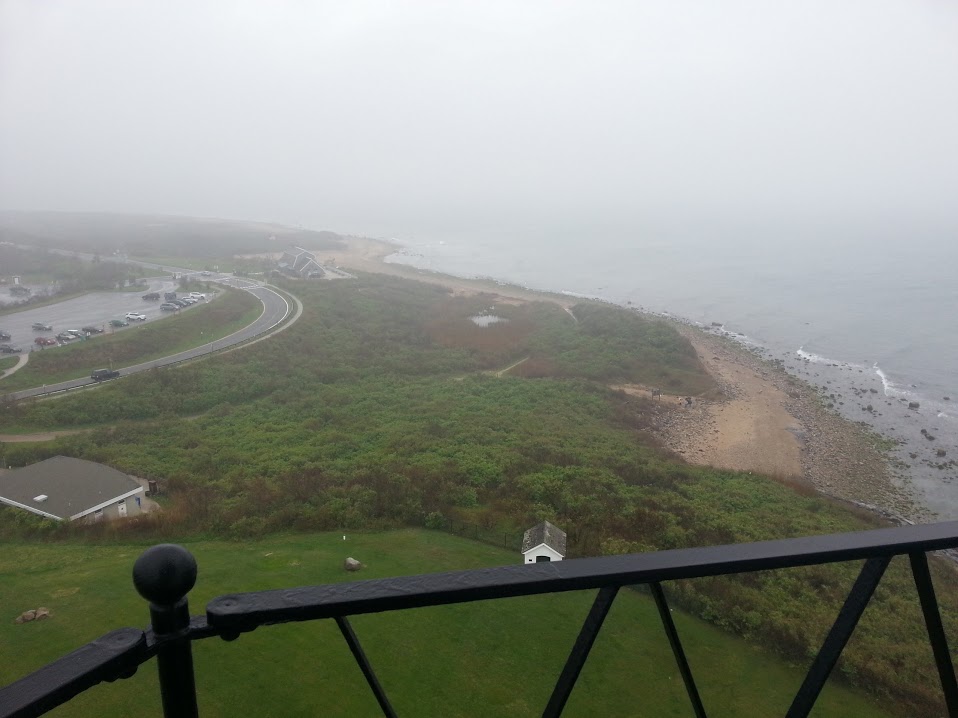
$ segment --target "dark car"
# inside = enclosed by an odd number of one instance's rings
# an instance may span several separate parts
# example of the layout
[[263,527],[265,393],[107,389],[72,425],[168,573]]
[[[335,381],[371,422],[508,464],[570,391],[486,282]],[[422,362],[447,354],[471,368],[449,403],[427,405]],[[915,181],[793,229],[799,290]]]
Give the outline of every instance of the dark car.
[[51,325],[39,322],[32,324],[32,329],[38,331],[52,331],[53,327]]
[[34,341],[36,345],[43,346],[56,346],[58,343],[56,339],[49,337],[44,337],[36,337]]
[[110,319],[109,323],[111,327],[124,327],[129,326],[129,322],[124,319]]
[[169,300],[173,300],[177,298],[176,292],[166,292],[164,295],[164,299]]
[[143,300],[155,301],[160,299],[160,294],[157,292],[152,292],[142,296]]
[[0,340],[10,340],[12,336],[8,333],[4,331],[0,330]]
[[98,327],[92,326],[85,326],[81,328],[82,332],[89,334],[97,334],[105,332],[103,329]]
[[62,342],[67,342],[76,340],[79,337],[69,332],[62,332],[55,337]]
[[160,305],[160,310],[166,312],[170,312],[179,310],[180,308],[178,305],[170,303],[165,303]]
[[97,369],[92,372],[91,377],[94,380],[98,382],[107,380],[119,377],[120,375],[119,371],[110,369]]
[[0,354],[6,354],[19,353],[23,350],[21,348],[12,346],[8,344],[0,344]]

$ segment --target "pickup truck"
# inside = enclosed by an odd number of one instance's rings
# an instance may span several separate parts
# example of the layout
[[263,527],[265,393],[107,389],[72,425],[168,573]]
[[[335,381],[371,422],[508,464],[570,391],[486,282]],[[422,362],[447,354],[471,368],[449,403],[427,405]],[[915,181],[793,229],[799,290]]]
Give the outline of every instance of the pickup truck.
[[91,377],[93,380],[98,382],[120,377],[119,371],[110,369],[97,369],[92,372]]

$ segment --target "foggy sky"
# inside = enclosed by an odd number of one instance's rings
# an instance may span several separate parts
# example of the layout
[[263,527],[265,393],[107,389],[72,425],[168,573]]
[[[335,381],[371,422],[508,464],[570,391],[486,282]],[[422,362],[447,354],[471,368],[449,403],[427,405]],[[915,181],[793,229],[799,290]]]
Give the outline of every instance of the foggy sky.
[[321,2],[0,0],[0,208],[164,213],[275,221],[350,232],[399,237],[469,228],[531,228],[558,222],[615,224],[662,216],[781,222],[873,220],[958,225],[958,5],[950,0],[635,2]]

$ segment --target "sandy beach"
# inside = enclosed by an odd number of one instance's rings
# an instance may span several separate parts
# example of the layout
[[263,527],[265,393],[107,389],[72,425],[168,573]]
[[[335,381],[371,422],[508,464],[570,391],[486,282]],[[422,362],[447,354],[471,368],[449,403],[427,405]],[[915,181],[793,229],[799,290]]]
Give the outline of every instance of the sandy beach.
[[[707,371],[714,377],[720,389],[720,398],[693,397],[692,407],[686,407],[683,397],[662,395],[655,434],[662,444],[691,463],[766,474],[805,490],[813,489],[834,498],[868,508],[898,520],[922,521],[927,514],[894,480],[887,460],[864,429],[825,409],[812,388],[726,338],[676,322],[675,327],[691,341]],[[383,260],[400,249],[394,245],[369,238],[349,237],[346,248],[315,252],[319,260],[349,270],[393,275],[441,285],[461,294],[492,293],[510,300],[553,301],[567,309],[580,301],[574,298],[536,292],[491,281],[450,277]],[[630,390],[645,394],[644,387]]]

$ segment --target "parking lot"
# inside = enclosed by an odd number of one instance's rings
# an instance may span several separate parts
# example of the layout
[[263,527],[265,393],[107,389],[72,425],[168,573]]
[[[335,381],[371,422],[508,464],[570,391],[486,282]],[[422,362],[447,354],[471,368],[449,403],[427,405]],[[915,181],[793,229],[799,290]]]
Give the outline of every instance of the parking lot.
[[[125,330],[172,315],[159,309],[164,300],[154,301],[141,299],[143,295],[152,292],[163,293],[176,290],[176,282],[171,279],[148,279],[149,287],[133,292],[95,292],[54,304],[28,309],[0,317],[0,329],[10,334],[12,339],[0,341],[20,348],[25,352],[42,349],[33,342],[37,336],[51,337],[69,329],[81,329],[87,326],[93,326],[102,329],[105,334]],[[112,328],[109,323],[111,319],[122,319],[127,312],[139,312],[147,317],[146,322],[131,321],[129,327]],[[37,322],[52,325],[53,331],[35,331],[30,327]],[[56,349],[51,346],[43,349],[48,350]]]

